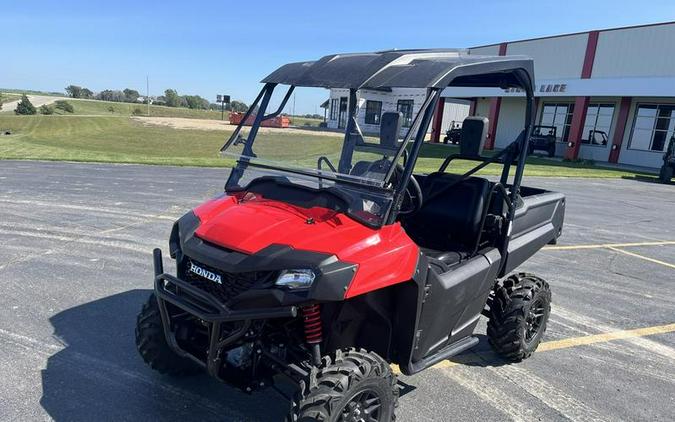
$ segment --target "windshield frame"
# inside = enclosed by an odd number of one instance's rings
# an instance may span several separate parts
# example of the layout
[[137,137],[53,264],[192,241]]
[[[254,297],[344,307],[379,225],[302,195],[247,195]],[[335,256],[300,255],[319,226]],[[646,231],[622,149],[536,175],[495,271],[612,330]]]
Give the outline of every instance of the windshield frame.
[[[276,117],[281,113],[296,86],[290,85],[277,110],[269,114],[265,114],[277,83],[266,83],[243,117],[235,130],[220,150],[221,155],[228,155],[227,149],[231,146],[243,142],[244,148],[241,154],[236,154],[236,165],[232,168],[225,186],[225,191],[234,192],[246,189],[239,184],[245,170],[249,167],[309,177],[317,180],[321,191],[321,180],[328,180],[334,183],[333,189],[342,185],[351,190],[361,190],[365,193],[387,196],[391,198],[379,216],[380,223],[375,224],[353,215],[349,216],[372,228],[378,228],[388,223],[401,207],[405,187],[413,168],[416,160],[411,158],[407,150],[408,145],[417,144],[424,140],[437,102],[440,96],[441,89],[428,88],[425,99],[397,149],[392,151],[391,162],[382,180],[361,178],[349,175],[352,164],[353,153],[360,147],[359,140],[366,144],[357,121],[358,102],[357,89],[349,89],[348,116],[337,171],[319,169],[313,170],[280,166],[275,162],[260,159],[252,160],[257,157],[253,150],[256,137],[263,121]],[[258,108],[246,139],[240,135],[242,128]],[[401,177],[396,177],[396,183],[392,183],[397,166],[402,157],[404,162]],[[412,142],[413,134],[418,134]]]

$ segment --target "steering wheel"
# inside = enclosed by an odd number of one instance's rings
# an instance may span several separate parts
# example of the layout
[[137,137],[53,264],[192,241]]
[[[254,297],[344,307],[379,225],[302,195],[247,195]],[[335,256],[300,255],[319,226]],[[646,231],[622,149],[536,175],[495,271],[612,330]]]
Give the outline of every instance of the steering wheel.
[[[401,216],[409,216],[419,211],[423,204],[423,196],[421,188],[415,177],[411,174],[408,184],[405,190],[403,200],[399,214]],[[397,181],[403,173],[403,166],[397,162],[394,181]]]
[[[406,187],[403,197],[401,208],[398,213],[402,216],[407,216],[415,213],[420,210],[423,204],[423,196],[421,188],[418,182],[412,174],[408,184]],[[377,174],[382,174],[386,172],[389,164],[387,158],[371,163],[362,174],[366,174],[370,173]],[[399,163],[397,163],[391,181],[393,185],[397,184],[404,171],[403,166]]]

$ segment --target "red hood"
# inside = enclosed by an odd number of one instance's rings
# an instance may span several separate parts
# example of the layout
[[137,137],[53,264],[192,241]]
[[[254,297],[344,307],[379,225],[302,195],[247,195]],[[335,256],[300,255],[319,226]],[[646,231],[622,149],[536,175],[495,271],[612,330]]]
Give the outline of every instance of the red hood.
[[[377,286],[392,284],[410,279],[416,266],[418,249],[399,224],[386,225],[376,231],[340,213],[328,209],[317,207],[306,209],[278,201],[264,199],[249,193],[243,202],[232,196],[224,196],[205,203],[194,210],[201,223],[195,233],[198,237],[220,246],[248,254],[253,254],[273,244],[284,244],[296,249],[335,255],[341,261],[360,265],[357,276],[350,287],[349,297],[371,290]],[[364,279],[357,289],[352,291],[357,279]]]
[[316,207],[306,209],[278,201],[256,198],[239,202],[233,197],[224,197],[209,202],[196,209],[195,213],[202,221],[196,233],[200,238],[228,248],[249,254],[253,254],[272,244],[289,245],[296,249],[341,255],[349,255],[355,251],[379,242],[379,232],[369,228],[342,214],[328,209]]

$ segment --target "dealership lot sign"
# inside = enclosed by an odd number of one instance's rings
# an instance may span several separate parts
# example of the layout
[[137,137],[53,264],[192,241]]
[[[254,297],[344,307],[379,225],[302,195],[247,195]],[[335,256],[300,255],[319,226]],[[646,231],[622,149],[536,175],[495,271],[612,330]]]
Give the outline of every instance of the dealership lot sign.
[[[567,79],[559,80],[540,80],[535,82],[535,95],[540,97],[557,96],[571,97],[584,96],[631,97],[675,97],[675,77],[627,77],[625,78]],[[525,95],[522,89],[512,88],[503,89],[495,88],[479,88],[449,87],[444,90],[442,96],[459,98],[484,97],[516,97]]]

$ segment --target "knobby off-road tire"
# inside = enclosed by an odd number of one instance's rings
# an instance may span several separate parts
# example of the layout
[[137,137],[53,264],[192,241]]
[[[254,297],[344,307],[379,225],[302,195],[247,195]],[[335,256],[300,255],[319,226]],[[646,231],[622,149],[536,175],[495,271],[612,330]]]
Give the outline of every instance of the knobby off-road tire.
[[186,376],[195,374],[201,372],[201,368],[190,360],[179,356],[172,351],[167,342],[163,329],[161,317],[158,303],[153,293],[143,306],[137,318],[137,323],[135,333],[137,349],[145,362],[153,369],[163,374],[174,376]]
[[395,420],[394,410],[397,405],[399,393],[396,378],[387,362],[375,353],[362,350],[351,349],[347,350],[338,350],[333,356],[324,356],[321,367],[312,367],[307,378],[300,381],[299,388],[292,402],[292,406],[286,421],[297,422],[322,421],[334,422],[339,421],[368,421],[389,422]]
[[555,144],[552,145],[548,147],[547,153],[548,157],[553,157],[555,156],[556,148]]
[[511,361],[517,362],[529,357],[536,350],[544,334],[550,313],[551,295],[550,287],[546,281],[531,274],[519,273],[510,276],[497,284],[491,296],[489,305],[490,309],[487,330],[488,339],[493,348],[503,357]]

